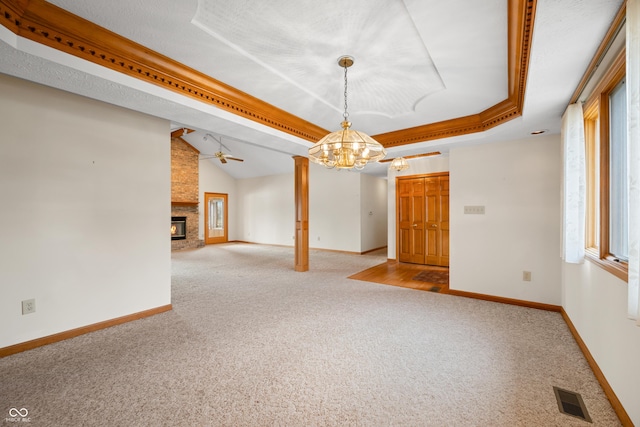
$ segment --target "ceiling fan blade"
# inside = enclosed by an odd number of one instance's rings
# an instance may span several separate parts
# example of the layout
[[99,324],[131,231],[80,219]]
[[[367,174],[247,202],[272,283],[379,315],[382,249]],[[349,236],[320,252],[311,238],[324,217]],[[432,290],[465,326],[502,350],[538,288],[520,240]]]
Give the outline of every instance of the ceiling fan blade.
[[243,159],[235,158],[236,157],[231,157],[227,156],[226,159],[231,160],[242,162],[244,161]]
[[226,157],[220,157],[220,159],[221,163],[226,164],[227,162],[225,158]]

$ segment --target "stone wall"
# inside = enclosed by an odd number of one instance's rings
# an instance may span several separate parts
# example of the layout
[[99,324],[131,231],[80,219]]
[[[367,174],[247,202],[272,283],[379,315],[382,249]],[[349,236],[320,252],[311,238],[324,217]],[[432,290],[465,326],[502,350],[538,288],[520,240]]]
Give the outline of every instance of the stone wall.
[[172,202],[181,202],[198,203],[199,179],[199,151],[180,138],[173,138],[171,142],[171,198]]
[[[198,238],[199,218],[198,198],[199,190],[199,151],[180,138],[173,138],[171,142],[171,199],[172,205],[171,216],[186,216],[186,240],[172,240],[172,251],[177,250],[198,248],[204,246],[204,241]],[[168,230],[168,239],[170,235]]]

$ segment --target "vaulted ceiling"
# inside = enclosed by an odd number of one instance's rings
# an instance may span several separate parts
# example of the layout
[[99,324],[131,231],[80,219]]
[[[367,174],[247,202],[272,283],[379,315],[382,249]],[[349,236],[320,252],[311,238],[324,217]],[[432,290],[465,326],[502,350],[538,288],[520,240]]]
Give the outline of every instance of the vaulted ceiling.
[[[171,120],[173,128],[190,128],[196,131],[182,137],[206,155],[219,150],[219,145],[204,135],[214,134],[234,156],[246,159],[242,162],[214,163],[238,179],[293,171],[292,155],[306,155],[308,148],[326,133],[338,129],[344,107],[344,72],[336,60],[347,53],[356,59],[348,74],[348,108],[353,127],[373,136],[388,148],[388,157],[412,156],[435,151],[446,152],[454,146],[532,137],[530,132],[541,129],[558,134],[563,112],[623,0],[391,0],[311,1],[129,0],[41,1],[0,0],[0,72],[12,75]],[[363,172],[385,176],[386,164],[368,165]]]

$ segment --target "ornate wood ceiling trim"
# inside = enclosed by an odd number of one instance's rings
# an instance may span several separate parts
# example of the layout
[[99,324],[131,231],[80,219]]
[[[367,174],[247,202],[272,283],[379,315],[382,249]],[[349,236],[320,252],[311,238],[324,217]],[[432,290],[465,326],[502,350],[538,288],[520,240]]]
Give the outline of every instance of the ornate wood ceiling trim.
[[537,0],[508,0],[508,98],[501,102],[479,113],[467,116],[376,135],[372,137],[388,148],[408,144],[485,131],[522,115],[529,63],[530,53]]
[[[274,128],[313,142],[317,141],[330,132],[322,128],[210,77],[60,8],[43,0],[0,0],[0,23],[17,35],[133,77],[159,86]],[[520,116],[523,108],[536,5],[537,0],[508,0],[508,98],[480,113],[458,118],[377,135],[373,137],[386,147],[391,147],[484,131]]]
[[34,41],[119,72],[212,105],[249,119],[308,140],[316,141],[328,133],[328,131],[252,96],[223,83],[97,25],[42,0],[0,0],[0,23],[18,36]]
[[[404,156],[400,156],[407,160],[425,157],[436,156],[443,154],[439,151],[433,151],[435,152],[431,152],[414,155]],[[396,158],[387,158],[380,160],[379,163],[393,162],[392,161]]]

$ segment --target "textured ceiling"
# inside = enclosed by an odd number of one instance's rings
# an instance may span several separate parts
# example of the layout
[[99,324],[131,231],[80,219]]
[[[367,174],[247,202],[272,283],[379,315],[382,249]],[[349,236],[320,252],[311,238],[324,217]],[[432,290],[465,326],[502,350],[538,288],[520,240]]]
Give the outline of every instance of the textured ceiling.
[[[50,2],[325,129],[334,130],[339,126],[343,104],[343,71],[335,61],[343,54],[353,55],[357,62],[349,70],[349,112],[354,128],[372,135],[477,113],[507,98],[507,0],[369,0],[309,2],[270,1],[262,2],[206,0],[84,0],[55,0]],[[186,126],[197,130],[185,139],[205,153],[211,151],[202,138],[206,132],[221,136],[234,155],[245,158],[245,163],[223,166],[236,179],[292,171],[291,155],[304,155],[311,143],[240,117],[18,37],[0,26],[0,71],[168,119],[177,127]],[[440,150],[445,152],[452,146],[528,137],[531,131],[540,128],[558,132],[562,112],[620,5],[622,0],[538,0],[523,116],[484,133],[407,145],[389,150],[391,157]],[[386,165],[370,165],[364,172],[385,175]]]
[[281,80],[299,89],[336,111],[339,118],[343,104],[341,70],[336,64],[339,52],[356,57],[356,65],[349,70],[351,79],[349,105],[361,114],[382,115],[391,119],[414,112],[419,102],[429,95],[445,88],[444,84],[410,15],[402,0],[353,0],[347,1],[293,2],[286,0],[259,2],[244,0],[225,2],[210,0],[200,0],[192,22],[205,31],[255,63],[257,72],[270,73],[274,80]]

